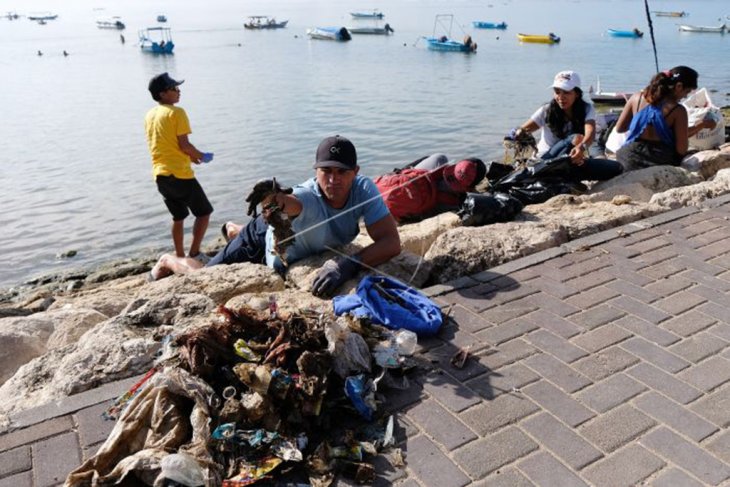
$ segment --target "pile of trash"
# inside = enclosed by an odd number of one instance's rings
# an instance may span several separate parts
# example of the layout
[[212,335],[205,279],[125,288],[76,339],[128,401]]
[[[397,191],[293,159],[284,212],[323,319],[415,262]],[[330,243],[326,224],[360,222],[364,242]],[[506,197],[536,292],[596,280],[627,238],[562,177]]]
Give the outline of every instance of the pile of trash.
[[383,387],[408,387],[408,374],[416,365],[412,358],[417,342],[416,333],[404,329],[394,330],[375,324],[367,317],[338,316],[309,310],[282,313],[272,299],[268,310],[260,311],[247,307],[235,310],[221,306],[213,323],[166,337],[162,352],[151,371],[107,412],[118,417],[115,427],[97,453],[68,476],[65,487],[127,484],[134,481],[152,486],[189,486],[301,485],[330,486],[339,476],[361,483],[371,483],[376,476],[372,461],[381,451],[396,469],[404,464],[393,437],[394,419],[379,412]]

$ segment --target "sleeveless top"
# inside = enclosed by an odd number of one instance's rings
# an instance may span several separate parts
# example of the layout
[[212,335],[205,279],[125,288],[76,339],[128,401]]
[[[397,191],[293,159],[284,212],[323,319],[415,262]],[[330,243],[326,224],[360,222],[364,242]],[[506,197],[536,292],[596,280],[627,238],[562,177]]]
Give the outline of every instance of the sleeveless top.
[[[675,147],[674,133],[668,125],[665,117],[662,112],[663,108],[648,104],[637,113],[633,118],[630,125],[625,144],[632,142],[640,137],[648,125],[652,125],[655,131],[663,143],[671,147]],[[669,110],[668,117],[678,105]]]

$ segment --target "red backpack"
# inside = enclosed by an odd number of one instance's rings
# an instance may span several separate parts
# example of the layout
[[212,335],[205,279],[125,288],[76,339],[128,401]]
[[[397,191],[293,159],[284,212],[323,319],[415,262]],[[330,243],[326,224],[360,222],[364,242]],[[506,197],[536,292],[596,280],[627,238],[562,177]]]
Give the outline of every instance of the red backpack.
[[376,177],[374,181],[380,192],[391,214],[399,221],[411,219],[420,219],[427,216],[435,207],[437,203],[437,181],[440,177],[440,171],[431,171],[423,169],[406,168],[392,173]]

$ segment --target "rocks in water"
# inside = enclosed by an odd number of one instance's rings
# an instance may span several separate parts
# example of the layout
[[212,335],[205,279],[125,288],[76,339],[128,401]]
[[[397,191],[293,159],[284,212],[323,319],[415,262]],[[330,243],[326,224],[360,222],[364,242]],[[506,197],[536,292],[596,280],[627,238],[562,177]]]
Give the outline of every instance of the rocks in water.
[[75,250],[69,250],[61,252],[60,252],[56,254],[56,258],[59,259],[64,259],[71,258],[77,255],[77,251]]

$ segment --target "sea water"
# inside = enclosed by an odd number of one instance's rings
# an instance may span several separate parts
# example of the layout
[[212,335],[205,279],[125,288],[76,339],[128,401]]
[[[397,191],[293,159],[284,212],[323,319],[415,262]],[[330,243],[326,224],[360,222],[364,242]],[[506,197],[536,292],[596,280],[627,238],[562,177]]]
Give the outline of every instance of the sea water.
[[[90,266],[106,261],[139,255],[142,251],[171,249],[170,218],[154,185],[143,129],[143,115],[154,103],[146,90],[149,77],[164,71],[184,81],[180,104],[188,112],[193,131],[190,139],[200,150],[215,152],[215,161],[194,168],[215,209],[206,241],[217,238],[219,225],[226,220],[246,221],[244,197],[256,179],[274,176],[285,184],[296,184],[313,175],[311,167],[318,142],[325,136],[341,133],[356,144],[362,173],[373,177],[427,154],[441,152],[453,159],[472,157],[495,161],[503,157],[502,137],[551,97],[550,85],[555,72],[569,68],[582,74],[584,90],[600,81],[603,91],[633,92],[644,86],[656,70],[643,2],[639,0],[388,0],[289,0],[285,1],[99,0],[1,0],[0,12],[52,11],[60,16],[42,26],[25,18],[0,21],[0,137],[2,141],[0,172],[0,285],[14,285],[40,274]],[[700,85],[712,90],[715,104],[727,105],[730,88],[730,35],[679,33],[677,24],[717,25],[730,11],[727,0],[650,1],[653,10],[689,10],[689,18],[653,18],[660,69],[686,63],[701,72]],[[372,25],[351,19],[349,12],[380,9],[396,34],[392,36],[356,36],[348,43],[309,40],[305,33],[309,27]],[[454,14],[451,36],[460,40],[468,32],[478,45],[478,54],[428,52],[421,37],[447,33],[433,22],[436,14]],[[157,14],[166,14],[176,47],[173,56],[157,56],[139,52],[137,30],[156,25]],[[247,31],[242,26],[248,15],[270,15],[290,22],[285,30]],[[520,44],[515,34],[556,34],[563,39],[558,45]],[[628,29],[637,27],[646,32],[643,39],[617,39],[604,35],[607,28]],[[123,31],[97,29],[96,18],[120,15],[128,28]],[[508,22],[506,31],[472,29],[473,20]],[[56,256],[72,249],[77,252],[74,258],[61,259]]]

